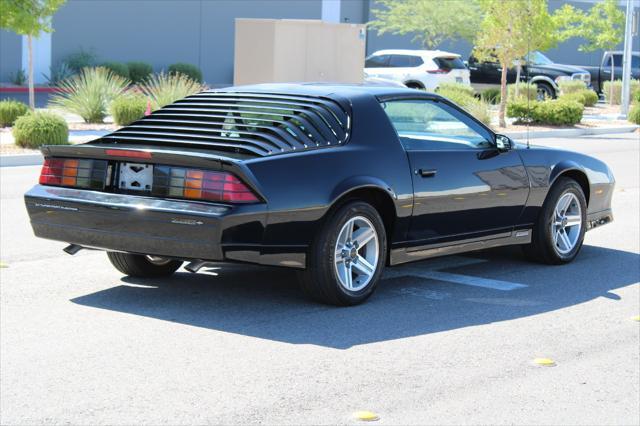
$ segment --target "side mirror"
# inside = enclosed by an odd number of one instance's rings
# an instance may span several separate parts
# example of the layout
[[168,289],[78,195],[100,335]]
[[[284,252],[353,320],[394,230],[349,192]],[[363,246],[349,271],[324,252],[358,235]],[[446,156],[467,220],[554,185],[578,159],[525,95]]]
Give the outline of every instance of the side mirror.
[[497,134],[495,138],[495,145],[499,152],[505,152],[511,150],[513,146],[511,139],[505,135]]

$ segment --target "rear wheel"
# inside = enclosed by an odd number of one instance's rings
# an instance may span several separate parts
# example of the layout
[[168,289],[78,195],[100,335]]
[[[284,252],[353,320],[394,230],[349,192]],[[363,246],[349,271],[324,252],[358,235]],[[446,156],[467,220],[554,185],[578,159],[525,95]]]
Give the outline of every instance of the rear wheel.
[[355,305],[361,303],[371,295],[377,286],[386,258],[386,237],[383,221],[374,207],[364,202],[354,201],[339,208],[327,221],[316,237],[309,254],[306,270],[300,272],[300,285],[305,294],[317,301],[340,306]]
[[114,267],[124,274],[135,277],[143,278],[160,277],[172,275],[183,263],[180,261],[149,255],[140,255],[116,252],[107,252],[108,258]]
[[570,262],[576,257],[583,243],[586,226],[586,199],[580,185],[573,179],[561,177],[552,187],[544,204],[536,225],[534,226],[531,245],[525,246],[525,252],[529,258],[549,264],[562,264]]

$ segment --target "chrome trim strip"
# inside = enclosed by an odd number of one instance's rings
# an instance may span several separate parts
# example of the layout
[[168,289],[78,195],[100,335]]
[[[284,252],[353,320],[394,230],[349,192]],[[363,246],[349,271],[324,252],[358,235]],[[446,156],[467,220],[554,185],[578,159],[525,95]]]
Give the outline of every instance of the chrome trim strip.
[[206,216],[220,216],[228,212],[232,208],[227,206],[183,201],[177,201],[125,194],[117,194],[86,190],[48,186],[36,185],[25,194],[25,198],[46,199],[48,203],[34,203],[40,208],[69,209],[64,206],[51,205],[54,201],[78,203],[89,205],[95,205],[104,207],[137,210],[146,210],[160,212]]

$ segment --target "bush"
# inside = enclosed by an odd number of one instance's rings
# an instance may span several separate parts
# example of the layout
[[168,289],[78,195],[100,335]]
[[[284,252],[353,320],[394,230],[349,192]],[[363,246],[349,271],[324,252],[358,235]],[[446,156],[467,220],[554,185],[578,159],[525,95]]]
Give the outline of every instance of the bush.
[[515,99],[516,88],[516,84],[507,84],[507,101],[522,100],[526,100],[527,98],[532,101],[537,101],[537,88],[536,84],[532,83],[528,83],[520,82],[518,85],[518,99]]
[[[622,90],[622,80],[615,80],[613,83],[613,104],[617,105],[621,104]],[[640,80],[635,80],[631,79],[630,85],[631,99],[635,99],[639,91],[640,93]],[[605,81],[603,87],[603,92],[605,99],[607,103],[611,103],[611,81]]]
[[440,93],[443,91],[450,93],[453,92],[460,92],[470,97],[474,97],[474,88],[469,85],[464,84],[460,83],[441,83],[436,90],[436,93]]
[[182,74],[199,83],[202,83],[203,79],[201,70],[197,66],[187,63],[176,63],[168,66],[168,74]]
[[636,104],[632,106],[629,112],[628,117],[628,121],[632,123],[640,125],[640,104]]
[[491,124],[491,113],[490,104],[484,100],[473,98],[473,101],[469,102],[464,108],[475,118],[480,121],[484,124],[488,126]]
[[47,84],[54,87],[58,85],[63,81],[67,79],[72,77],[74,73],[72,69],[64,62],[61,62],[56,65],[50,67],[50,75],[43,75],[47,81]]
[[637,104],[640,104],[640,90],[637,90],[634,94],[633,92],[632,101],[633,102]]
[[18,118],[28,113],[29,109],[27,105],[21,102],[16,101],[12,100],[2,100],[0,103],[0,127],[12,126],[16,120]]
[[489,103],[494,105],[499,104],[501,96],[501,90],[498,88],[491,88],[484,90],[481,94],[481,99]]
[[108,108],[111,102],[125,91],[129,84],[128,80],[116,75],[111,71],[102,67],[96,68],[86,68],[78,75],[64,81],[60,85],[60,90],[50,99],[50,106],[59,107],[69,112],[80,115],[88,123],[102,123],[107,114]]
[[587,89],[586,83],[582,81],[578,80],[567,80],[558,82],[558,86],[560,90],[560,95],[567,95],[573,93],[581,92]]
[[27,81],[27,76],[24,70],[20,69],[14,73],[11,73],[9,77],[12,84],[19,86],[24,86]]
[[150,98],[153,109],[158,109],[185,97],[199,92],[204,89],[202,85],[181,74],[168,75],[168,74],[161,73],[152,76],[139,86],[144,94]]
[[116,124],[122,126],[126,126],[143,117],[147,106],[147,98],[138,94],[126,94],[117,98],[111,103],[110,110]]
[[94,51],[81,49],[80,50],[69,55],[65,58],[63,62],[65,62],[70,69],[75,73],[80,73],[83,68],[95,66],[97,61],[97,56]]
[[133,84],[137,84],[141,83],[149,77],[153,72],[153,68],[150,64],[143,62],[129,62],[125,65],[127,65],[129,72],[129,78]]
[[130,79],[128,66],[124,63],[112,61],[113,62],[105,62],[100,66],[111,70],[115,74],[126,79]]
[[521,100],[512,102],[507,105],[507,116],[516,119],[521,122],[527,122],[550,125],[574,125],[581,122],[584,106],[578,102],[571,100],[565,100],[559,99],[557,100],[548,100],[541,102],[532,102],[528,105],[526,100]]
[[559,99],[566,100],[570,100],[575,101],[580,103],[584,106],[590,107],[595,105],[598,101],[599,97],[595,91],[588,89],[583,89],[580,91],[573,92],[566,94],[561,94]]
[[16,120],[13,130],[13,135],[15,140],[15,144],[21,147],[34,149],[46,145],[63,145],[68,144],[68,137],[69,135],[67,123],[63,118],[55,114],[48,112],[36,112],[24,115]]

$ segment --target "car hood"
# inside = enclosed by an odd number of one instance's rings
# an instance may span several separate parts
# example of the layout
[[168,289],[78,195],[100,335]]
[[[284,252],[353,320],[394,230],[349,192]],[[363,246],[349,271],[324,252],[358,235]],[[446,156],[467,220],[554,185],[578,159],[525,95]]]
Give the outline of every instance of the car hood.
[[585,69],[578,67],[570,65],[560,64],[555,63],[548,65],[532,65],[531,70],[536,69],[544,71],[550,71],[563,72],[569,75],[575,73],[589,73]]

